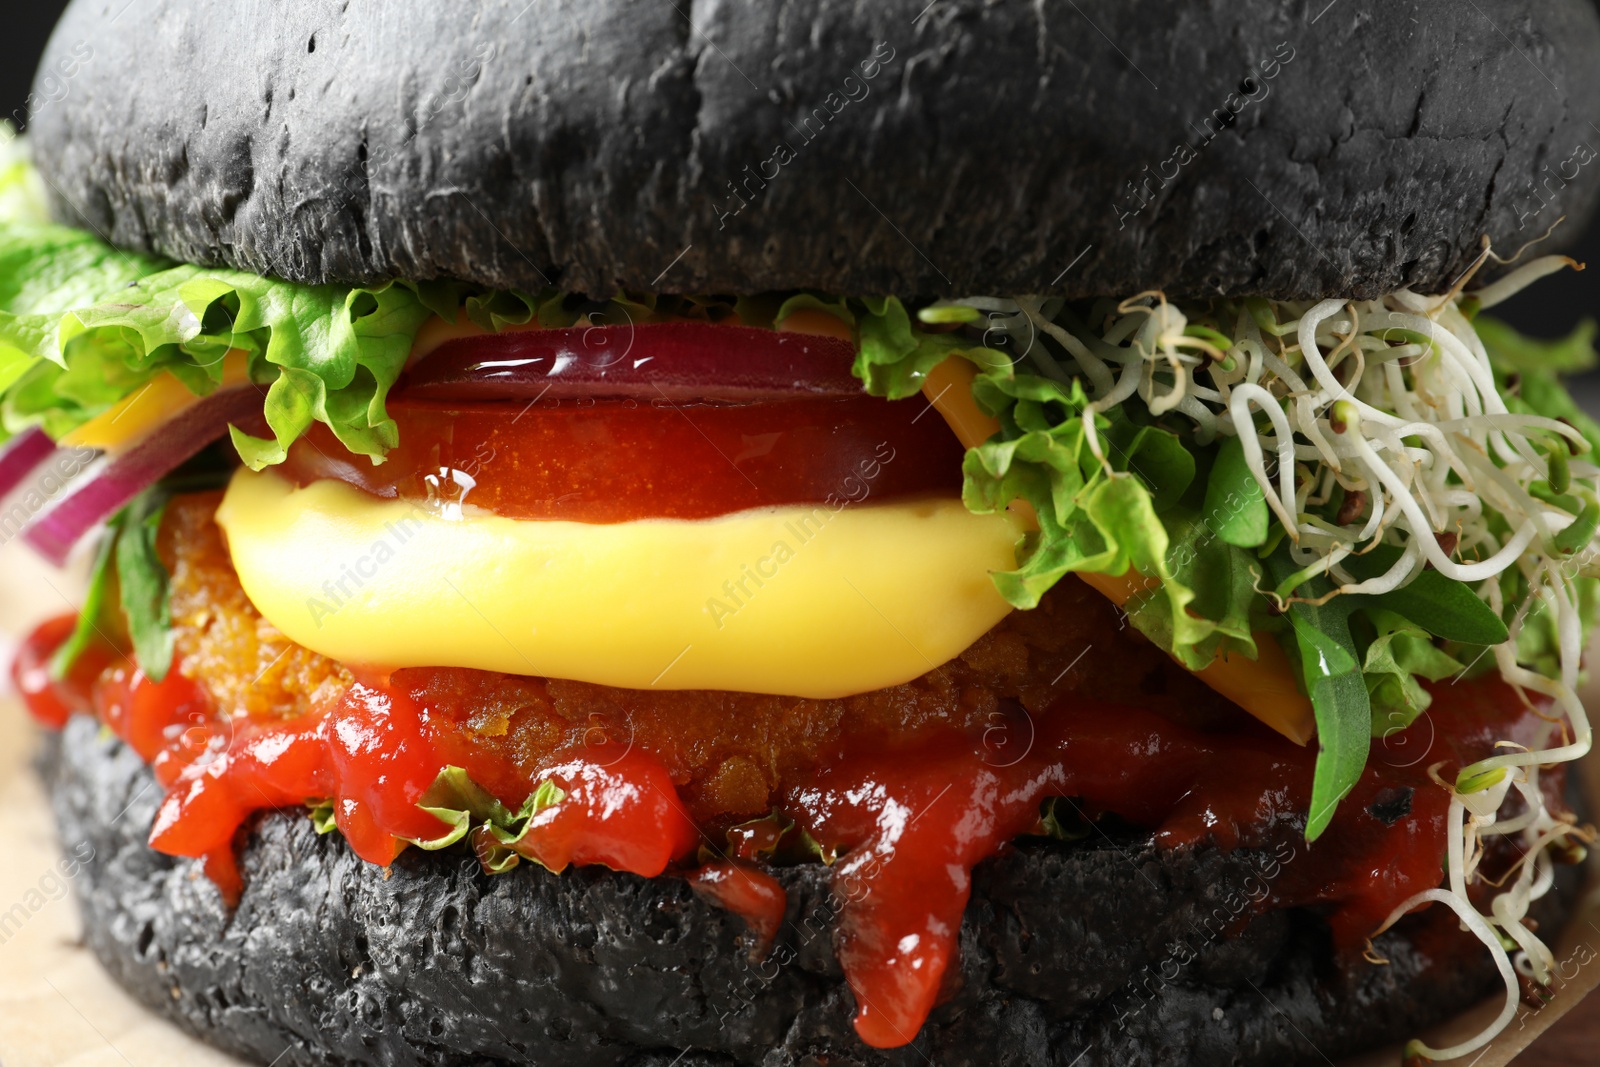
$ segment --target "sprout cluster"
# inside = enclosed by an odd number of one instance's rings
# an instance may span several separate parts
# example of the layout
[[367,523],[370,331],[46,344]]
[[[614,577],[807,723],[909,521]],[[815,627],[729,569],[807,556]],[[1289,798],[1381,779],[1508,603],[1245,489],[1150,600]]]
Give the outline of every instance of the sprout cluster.
[[[1258,298],[1177,305],[1155,291],[1078,306],[1051,297],[973,298],[928,308],[923,321],[963,321],[988,315],[987,345],[1011,352],[1045,377],[1081,381],[1093,404],[1082,416],[1089,443],[1098,450],[1093,415],[1137,398],[1153,416],[1186,420],[1198,446],[1235,435],[1301,570],[1269,595],[1281,602],[1307,578],[1326,573],[1341,593],[1380,594],[1402,586],[1427,565],[1470,586],[1508,622],[1511,638],[1492,650],[1500,674],[1524,696],[1536,693],[1560,710],[1533,749],[1502,741],[1499,754],[1463,769],[1450,789],[1447,885],[1404,902],[1388,923],[1429,900],[1444,903],[1491,949],[1507,985],[1507,1002],[1497,1021],[1470,1040],[1441,1050],[1414,1043],[1408,1051],[1434,1060],[1463,1056],[1492,1040],[1512,1019],[1520,992],[1517,972],[1548,985],[1555,960],[1525,922],[1529,906],[1553,885],[1551,846],[1573,847],[1581,831],[1548,810],[1539,781],[1541,768],[1583,757],[1591,746],[1591,726],[1577,693],[1583,637],[1575,579],[1599,574],[1600,473],[1580,432],[1561,420],[1507,410],[1472,317],[1570,260],[1545,256],[1474,292],[1426,296],[1403,290],[1375,300],[1274,301]],[[1488,838],[1512,835],[1522,844],[1523,857],[1481,912],[1468,895]],[[1556,676],[1548,677],[1517,662],[1517,636],[1541,614],[1554,620],[1559,652]],[[1404,550],[1387,572],[1360,581],[1342,564],[1382,543]],[[1498,814],[1513,790],[1526,810],[1508,819]]]

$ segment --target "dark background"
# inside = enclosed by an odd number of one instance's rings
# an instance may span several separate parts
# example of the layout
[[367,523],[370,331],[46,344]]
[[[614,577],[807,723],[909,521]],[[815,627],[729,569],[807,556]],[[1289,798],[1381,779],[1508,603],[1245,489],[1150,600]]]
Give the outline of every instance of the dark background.
[[[1567,334],[1582,318],[1600,315],[1600,226],[1592,223],[1567,251],[1580,261],[1593,260],[1596,268],[1582,273],[1565,272],[1546,279],[1496,309],[1496,313],[1528,334],[1551,337]],[[14,5],[6,15],[6,38],[0,42],[0,104],[15,123],[26,114],[26,102],[34,69],[54,21],[65,4],[65,0],[35,0],[25,5]],[[1589,375],[1581,385],[1590,411],[1600,411],[1600,375]],[[1566,241],[1569,227],[1563,226],[1557,233]]]

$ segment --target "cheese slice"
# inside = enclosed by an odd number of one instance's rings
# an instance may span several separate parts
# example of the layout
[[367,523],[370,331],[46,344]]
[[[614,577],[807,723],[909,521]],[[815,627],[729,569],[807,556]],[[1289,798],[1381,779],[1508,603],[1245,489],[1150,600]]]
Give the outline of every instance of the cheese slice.
[[826,699],[908,682],[960,654],[1012,610],[991,584],[990,571],[1014,567],[1018,525],[1009,516],[974,516],[954,497],[761,508],[705,520],[643,520],[614,524],[516,520],[479,512],[450,516],[411,502],[379,499],[334,480],[299,488],[274,473],[236,473],[217,514],[246,594],[271,624],[297,643],[342,662],[369,667],[456,666],[584,681],[626,688],[713,689]]
[[[63,436],[59,443],[63,447],[90,448],[113,452],[125,450],[202,399],[171,373],[162,372],[102,413]],[[220,388],[247,384],[247,355],[242,350],[232,349],[225,355]]]

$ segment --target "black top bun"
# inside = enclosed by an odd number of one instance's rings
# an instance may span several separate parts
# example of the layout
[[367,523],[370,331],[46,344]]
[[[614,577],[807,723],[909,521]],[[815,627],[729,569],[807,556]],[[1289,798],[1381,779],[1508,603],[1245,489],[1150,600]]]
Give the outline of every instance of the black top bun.
[[63,219],[83,221],[126,247],[317,283],[453,277],[500,287],[735,292],[811,287],[847,294],[1125,294],[1158,286],[1174,297],[1251,293],[1298,298],[1446,288],[1487,236],[1508,253],[1566,214],[1574,234],[1595,200],[1600,92],[1600,19],[1589,0],[1513,0],[1475,5],[1255,0],[1215,3],[988,0],[736,0],[715,4],[488,0],[465,7],[428,0],[243,0],[222,8],[197,0],[75,0],[60,23],[42,65],[33,144]]

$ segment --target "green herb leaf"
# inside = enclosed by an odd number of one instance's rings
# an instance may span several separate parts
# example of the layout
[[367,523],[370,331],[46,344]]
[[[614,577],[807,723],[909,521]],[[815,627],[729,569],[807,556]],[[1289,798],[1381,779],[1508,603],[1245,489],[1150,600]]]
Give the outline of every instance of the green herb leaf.
[[558,805],[565,799],[565,792],[552,781],[545,780],[504,825],[491,819],[474,835],[474,846],[486,871],[496,873],[511,869],[523,858],[547,867],[526,841],[527,833],[541,813]]
[[142,672],[154,682],[163,680],[171,667],[174,645],[168,593],[169,576],[156,551],[156,539],[167,496],[159,491],[147,491],[129,505],[116,538],[116,563],[122,606],[137,661]]
[[1220,444],[1207,484],[1204,508],[1205,523],[1223,542],[1243,548],[1253,548],[1262,545],[1267,539],[1271,516],[1264,494],[1245,459],[1242,442],[1236,437],[1228,437]]
[[71,635],[57,650],[50,662],[50,676],[58,681],[64,679],[82,654],[96,641],[111,642],[122,633],[121,623],[112,609],[112,588],[115,581],[114,561],[116,544],[125,513],[119,511],[102,533],[91,572],[84,603]]
[[1567,421],[1581,433],[1592,449],[1600,450],[1600,426],[1579,407],[1560,380],[1560,374],[1588,370],[1597,364],[1595,347],[1596,323],[1586,319],[1565,338],[1555,341],[1544,341],[1524,336],[1502,321],[1483,314],[1474,321],[1474,327],[1489,356],[1498,388],[1511,412],[1536,414]]
[[1069,843],[1087,838],[1094,830],[1093,823],[1086,818],[1079,807],[1065,797],[1048,797],[1040,803],[1040,816],[1038,822],[1029,832],[1034,835]]
[[439,820],[444,828],[440,834],[428,839],[406,839],[409,843],[430,851],[447,848],[463,840],[469,840],[483,868],[489,874],[503,873],[516,867],[523,858],[538,859],[530,851],[522,847],[528,828],[539,813],[560,803],[566,795],[551,781],[544,781],[516,812],[511,811],[475,782],[464,768],[452,765],[442,769],[419,803],[421,809]]
[[1488,315],[1480,315],[1473,322],[1474,329],[1498,366],[1510,372],[1558,375],[1575,373],[1593,369],[1599,361],[1594,346],[1597,329],[1594,319],[1583,319],[1565,339],[1543,340],[1525,336],[1503,321]]
[[1584,503],[1573,522],[1554,536],[1552,544],[1556,551],[1564,555],[1571,555],[1589,544],[1600,524],[1600,502],[1591,499]]
[[[1371,596],[1357,594],[1351,598],[1359,604],[1370,603],[1403,616],[1429,633],[1447,640],[1470,644],[1493,645],[1509,639],[1507,627],[1494,610],[1465,584],[1431,569],[1421,569],[1404,585],[1387,593]],[[1346,557],[1341,564],[1361,581],[1377,577],[1389,570],[1401,557],[1404,551],[1397,546],[1379,544],[1367,553]]]
[[[1349,628],[1350,597],[1337,597],[1321,606],[1300,602],[1292,603],[1287,611],[1292,630],[1291,658],[1297,655],[1307,693],[1313,705],[1319,743],[1306,836],[1312,842],[1326,830],[1340,802],[1359,780],[1369,755],[1373,713],[1361,668],[1362,658]],[[1286,550],[1279,550],[1266,560],[1274,583],[1288,582],[1298,570]],[[1331,591],[1332,584],[1321,578],[1302,583],[1299,594],[1314,599]]]

